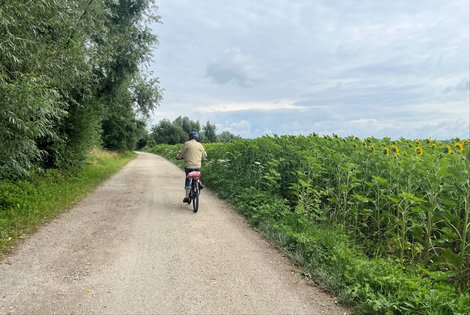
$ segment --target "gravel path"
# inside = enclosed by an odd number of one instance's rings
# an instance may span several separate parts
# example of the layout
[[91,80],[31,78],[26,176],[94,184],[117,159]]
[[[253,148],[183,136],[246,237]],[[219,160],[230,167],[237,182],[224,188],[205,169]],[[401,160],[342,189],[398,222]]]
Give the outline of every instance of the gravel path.
[[316,288],[306,284],[295,268],[267,242],[258,235],[225,203],[206,190],[202,193],[199,213],[194,214],[189,206],[182,203],[184,173],[174,165],[155,155],[140,153],[137,158],[69,211],[63,214],[20,245],[15,252],[0,263],[0,313],[42,314],[85,313],[130,314],[146,313],[239,314],[295,314],[343,314],[348,311],[335,305],[335,300]]

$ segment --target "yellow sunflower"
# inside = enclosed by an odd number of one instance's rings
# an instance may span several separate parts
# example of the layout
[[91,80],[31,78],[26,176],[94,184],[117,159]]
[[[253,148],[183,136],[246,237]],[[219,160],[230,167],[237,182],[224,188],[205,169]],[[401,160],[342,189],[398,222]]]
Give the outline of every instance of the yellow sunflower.
[[463,144],[464,143],[459,142],[455,144],[455,147],[461,152],[462,152],[464,147]]
[[392,145],[391,148],[392,152],[393,152],[398,155],[399,154],[399,150],[397,146],[396,145]]
[[452,149],[451,149],[450,145],[447,145],[444,150],[444,153],[448,154],[452,153]]
[[422,156],[423,155],[423,151],[422,147],[418,146],[416,150],[416,154],[419,156]]
[[388,156],[389,154],[389,149],[388,148],[384,148],[383,153],[384,155]]

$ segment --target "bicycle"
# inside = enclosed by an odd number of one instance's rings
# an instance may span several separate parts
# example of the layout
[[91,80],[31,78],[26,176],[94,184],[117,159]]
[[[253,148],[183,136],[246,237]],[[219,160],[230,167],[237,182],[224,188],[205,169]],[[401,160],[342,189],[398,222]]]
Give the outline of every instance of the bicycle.
[[190,186],[189,199],[188,204],[194,203],[193,204],[193,212],[195,213],[198,211],[199,205],[200,187],[202,186],[200,182],[201,172],[199,171],[193,171],[189,173],[188,173],[187,177],[190,181]]

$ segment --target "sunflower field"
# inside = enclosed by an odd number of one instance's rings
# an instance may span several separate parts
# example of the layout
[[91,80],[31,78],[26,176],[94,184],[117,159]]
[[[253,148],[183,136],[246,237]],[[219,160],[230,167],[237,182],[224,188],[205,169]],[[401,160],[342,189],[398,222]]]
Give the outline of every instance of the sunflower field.
[[[209,186],[234,204],[256,228],[268,236],[295,260],[309,270],[313,280],[336,294],[347,304],[355,305],[357,313],[394,313],[457,314],[470,312],[470,140],[455,139],[447,141],[376,138],[360,139],[356,137],[320,136],[313,134],[307,136],[276,136],[218,144],[205,144],[208,158],[203,167],[203,176]],[[149,150],[170,158],[176,154],[179,146],[158,146]]]

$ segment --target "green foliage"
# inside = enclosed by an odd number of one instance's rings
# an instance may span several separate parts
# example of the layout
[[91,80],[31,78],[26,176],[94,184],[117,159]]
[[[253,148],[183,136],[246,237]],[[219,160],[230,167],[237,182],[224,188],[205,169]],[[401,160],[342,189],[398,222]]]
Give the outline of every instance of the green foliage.
[[151,32],[145,21],[159,21],[158,16],[149,14],[152,7],[152,2],[148,0],[135,1],[131,0],[122,0],[118,1],[106,1],[112,17],[104,23],[108,31],[96,38],[97,48],[101,54],[95,74],[98,79],[98,97],[106,109],[103,124],[102,140],[105,148],[122,151],[128,149],[134,148],[139,138],[141,131],[137,122],[136,111],[145,117],[157,107],[162,98],[158,83],[158,80],[145,78],[139,68],[142,63],[147,61],[156,42],[156,38]]
[[215,124],[213,124],[208,121],[207,121],[206,125],[203,126],[202,135],[201,137],[203,142],[207,142],[208,143],[217,141],[216,128]]
[[[379,139],[370,138],[363,141],[357,138],[319,137],[313,134],[309,136],[264,137],[257,139],[204,145],[209,157],[203,168],[206,184],[230,200],[241,213],[258,229],[267,235],[312,275],[314,280],[338,295],[344,303],[354,305],[357,312],[367,314],[466,314],[470,312],[469,271],[470,140],[442,142],[427,139],[423,141]],[[171,158],[179,148],[175,146],[156,146],[152,151]]]
[[153,129],[152,136],[155,142],[159,144],[175,144],[182,143],[188,139],[188,135],[183,129],[180,125],[173,123],[168,120],[164,119],[157,124]]
[[162,93],[159,87],[159,82],[157,78],[152,78],[142,77],[142,73],[137,73],[131,85],[131,89],[132,95],[131,100],[134,108],[138,110],[136,111],[141,114],[145,117],[148,117],[153,110],[158,106],[162,99]]
[[100,183],[124,166],[129,161],[134,158],[135,154],[127,153],[119,155],[101,151],[94,151],[87,158],[85,167],[73,175],[56,170],[51,170],[41,173],[35,173],[27,180],[18,180],[14,181],[6,180],[0,181],[0,254],[4,253],[18,238],[22,238],[31,233],[39,226],[49,221],[59,213],[72,205],[92,190]]
[[[1,144],[8,148],[0,153],[0,178],[15,178],[27,176],[37,167],[77,168],[83,165],[87,152],[100,141],[102,133],[106,147],[123,150],[134,147],[142,131],[140,114],[144,119],[158,104],[162,96],[156,79],[148,79],[141,70],[142,63],[148,61],[151,48],[156,42],[156,38],[150,31],[146,21],[158,21],[158,17],[147,14],[153,9],[151,0],[92,1],[88,0],[38,1],[4,0],[0,6],[0,31],[2,38],[0,45],[0,126]],[[106,130],[101,132],[102,119],[106,120]]]
[[201,129],[199,121],[193,121],[186,117],[179,116],[179,117],[174,120],[173,124],[180,126],[186,134],[186,137],[191,132],[196,132],[200,133]]
[[190,132],[194,131],[200,134],[199,140],[202,142],[230,142],[235,140],[242,139],[238,136],[236,136],[227,131],[222,132],[219,136],[215,134],[216,128],[214,124],[208,122],[203,126],[203,130],[201,133],[201,127],[199,121],[193,121],[186,117],[179,116],[172,122],[166,119],[161,120],[158,124],[153,127],[151,136],[157,144],[174,144],[183,143],[188,140],[188,136]]
[[59,168],[71,170],[77,170],[83,166],[87,156],[92,148],[100,145],[99,137],[101,132],[100,127],[101,116],[98,107],[91,104],[87,106],[71,105],[68,109],[68,114],[62,121],[60,125],[57,129],[60,137],[57,141],[39,141],[37,145],[47,152],[46,156],[42,160],[42,166],[45,168]]
[[216,138],[216,142],[231,142],[237,140],[241,140],[241,137],[233,134],[228,131],[223,131],[223,132],[217,135]]
[[34,167],[34,162],[40,161],[45,152],[40,149],[37,144],[37,140],[42,139],[53,141],[58,139],[58,135],[53,129],[56,123],[66,115],[65,111],[58,106],[59,95],[56,91],[47,87],[42,79],[34,76],[25,75],[17,78],[14,82],[0,81],[0,123],[0,142],[3,146],[0,152],[0,178],[9,178],[19,176],[27,176]]

